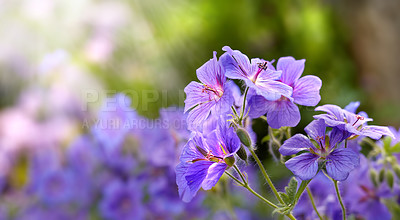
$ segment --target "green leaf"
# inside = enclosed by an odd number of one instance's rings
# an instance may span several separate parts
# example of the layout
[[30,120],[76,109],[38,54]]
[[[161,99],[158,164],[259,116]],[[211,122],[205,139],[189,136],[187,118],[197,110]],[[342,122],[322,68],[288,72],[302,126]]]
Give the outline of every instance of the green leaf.
[[297,192],[297,187],[298,183],[295,177],[292,177],[292,178],[289,183],[287,187],[285,187],[285,189],[286,193],[291,201],[294,201],[295,200],[296,190]]
[[280,197],[281,197],[285,204],[281,204],[283,205],[286,205],[291,204],[292,201],[286,193],[280,192],[279,193]]
[[278,213],[276,212],[283,214],[283,215],[290,214],[293,209],[293,205],[292,207],[290,204],[287,206],[280,206],[273,211],[273,213]]

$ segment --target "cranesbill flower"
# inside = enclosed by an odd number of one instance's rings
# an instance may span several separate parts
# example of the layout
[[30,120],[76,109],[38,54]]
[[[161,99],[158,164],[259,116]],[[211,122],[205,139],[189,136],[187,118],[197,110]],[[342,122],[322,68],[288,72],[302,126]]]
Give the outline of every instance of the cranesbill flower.
[[100,111],[98,116],[98,120],[93,128],[93,133],[96,138],[104,148],[106,151],[110,152],[118,150],[121,146],[126,136],[133,128],[133,122],[137,122],[138,118],[136,111],[131,108],[130,109],[131,101],[129,97],[121,93],[119,93],[112,97],[106,99]]
[[275,100],[280,99],[282,95],[286,97],[291,97],[293,90],[290,86],[278,81],[280,79],[282,72],[273,70],[268,67],[269,62],[258,58],[254,58],[250,61],[248,57],[237,50],[232,50],[229,46],[224,46],[222,50],[227,51],[220,58],[221,63],[225,69],[225,73],[226,77],[233,79],[239,79],[244,81],[249,88],[254,89],[257,94],[262,96],[268,100]]
[[[290,96],[285,96],[283,95],[278,99],[274,101],[270,101],[259,95],[252,96],[249,101],[250,107],[249,117],[257,118],[267,113],[267,120],[269,125],[273,128],[279,128],[285,126],[294,127],[300,122],[300,111],[296,104],[307,106],[314,106],[318,104],[321,98],[319,92],[322,85],[322,81],[318,77],[310,75],[300,78],[303,72],[305,59],[296,60],[292,57],[281,57],[277,63],[277,70],[282,71],[282,75],[279,81],[293,88],[293,94]],[[272,70],[276,69],[270,64],[268,68]]]
[[341,181],[345,180],[349,174],[349,172],[359,165],[359,157],[353,150],[346,148],[337,148],[337,144],[343,140],[343,134],[340,130],[335,128],[330,132],[329,137],[325,135],[326,129],[326,125],[323,120],[317,120],[310,123],[305,129],[306,133],[316,142],[315,146],[305,135],[297,134],[284,142],[284,144],[278,149],[282,155],[292,155],[303,151],[305,152],[292,158],[285,163],[286,167],[294,173],[298,177],[303,180],[312,179],[316,174],[319,168],[319,165],[323,165],[325,163],[327,174],[334,179]]
[[175,107],[165,108],[160,110],[160,118],[154,121],[154,126],[143,129],[142,133],[141,142],[142,149],[141,150],[141,154],[145,156],[148,162],[155,166],[159,167],[170,166],[172,171],[179,162],[179,157],[185,144],[190,136],[190,132],[187,128],[186,119],[183,109]]
[[176,180],[179,190],[179,194],[183,201],[188,202],[196,195],[198,190],[202,188],[209,191],[216,184],[227,168],[233,165],[234,161],[234,155],[240,147],[240,140],[236,135],[232,127],[229,127],[223,123],[220,123],[216,131],[208,135],[207,141],[203,138],[202,133],[194,132],[192,137],[185,146],[180,158],[180,164],[177,165],[176,170]]
[[342,187],[343,185],[344,196],[343,198],[348,207],[348,211],[363,219],[370,220],[380,219],[381,220],[388,220],[393,218],[390,211],[381,200],[385,199],[389,199],[394,197],[399,194],[397,190],[392,191],[387,184],[380,183],[378,187],[374,185],[369,174],[370,169],[376,165],[374,162],[370,162],[361,154],[360,166],[352,172],[347,180],[343,182]]
[[[321,172],[319,172],[308,185],[308,186],[312,193],[317,209],[321,215],[326,216],[330,219],[339,219],[335,218],[338,214],[339,218],[341,214],[341,209],[338,202],[333,182],[325,175]],[[299,219],[319,219],[315,211],[313,211],[313,207],[310,201],[310,199],[306,192],[300,198],[293,211],[294,216]]]
[[185,107],[185,112],[190,111],[187,118],[188,124],[188,128],[191,130],[197,129],[207,118],[211,113],[218,115],[228,112],[233,102],[234,102],[232,94],[229,87],[230,87],[231,82],[227,82],[223,69],[216,57],[216,52],[214,52],[213,57],[196,71],[197,76],[201,83],[196,82],[192,82],[187,85],[184,90],[186,94]]
[[338,106],[329,104],[320,106],[315,109],[317,111],[323,111],[327,113],[314,116],[315,119],[320,119],[324,120],[327,125],[331,127],[336,127],[344,132],[344,138],[348,138],[353,135],[355,136],[359,135],[362,136],[366,136],[376,140],[381,138],[383,134],[384,135],[394,137],[394,136],[388,127],[371,125],[366,125],[366,122],[373,121],[373,119],[366,117],[366,114],[356,114],[346,110],[342,109]]
[[118,180],[114,180],[105,188],[103,197],[101,201],[99,206],[102,217],[115,220],[120,219],[143,219],[144,215],[144,210],[141,204],[141,191],[138,184],[132,180],[126,183],[122,182]]

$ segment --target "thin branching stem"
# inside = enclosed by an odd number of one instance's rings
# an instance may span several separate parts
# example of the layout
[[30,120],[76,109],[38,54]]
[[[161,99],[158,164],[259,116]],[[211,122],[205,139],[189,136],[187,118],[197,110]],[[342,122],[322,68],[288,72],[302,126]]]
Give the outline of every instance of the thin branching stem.
[[319,212],[318,211],[316,206],[315,203],[313,196],[310,189],[309,188],[308,186],[307,188],[307,192],[310,200],[312,204],[313,208],[318,216],[320,220],[324,220],[323,219]]
[[281,204],[285,204],[284,203],[277,190],[273,184],[266,171],[262,163],[254,151],[254,149],[253,148],[249,148],[249,150],[256,161],[265,179],[270,187]]
[[332,179],[334,183],[335,188],[337,195],[337,197],[341,206],[342,210],[343,220],[346,220],[346,210],[344,205],[342,199],[338,186],[338,182],[339,181],[335,180]]

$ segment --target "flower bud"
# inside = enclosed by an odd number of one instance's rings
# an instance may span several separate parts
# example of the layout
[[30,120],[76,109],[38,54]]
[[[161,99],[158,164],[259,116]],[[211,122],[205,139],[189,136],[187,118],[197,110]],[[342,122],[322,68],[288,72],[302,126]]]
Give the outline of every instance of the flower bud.
[[393,188],[394,180],[394,176],[392,171],[388,171],[387,173],[386,171],[386,180],[388,185],[391,189]]
[[399,165],[395,165],[391,168],[393,168],[393,170],[398,178],[400,178],[400,166]]
[[385,179],[385,169],[384,168],[380,170],[378,178],[380,183],[382,183]]
[[243,160],[247,162],[247,154],[245,149],[243,145],[242,144],[236,154]]
[[248,133],[245,129],[241,128],[238,128],[236,132],[236,133],[238,136],[242,144],[247,147],[251,147],[251,142],[252,144],[250,137]]
[[230,167],[234,165],[235,163],[235,159],[233,155],[232,156],[226,157],[224,160],[226,164]]
[[375,187],[379,187],[377,186],[379,185],[377,180],[378,179],[378,175],[376,171],[373,169],[371,169],[370,172],[370,177],[371,181]]

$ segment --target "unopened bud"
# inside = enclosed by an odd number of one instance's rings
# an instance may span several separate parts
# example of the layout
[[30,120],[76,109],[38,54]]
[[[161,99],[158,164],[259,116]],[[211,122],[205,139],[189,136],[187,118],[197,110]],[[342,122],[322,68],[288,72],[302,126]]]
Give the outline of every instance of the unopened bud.
[[382,168],[379,173],[379,177],[377,178],[379,178],[379,182],[382,183],[385,179],[385,170],[386,169]]
[[386,180],[388,185],[391,189],[393,188],[394,180],[394,176],[392,171],[388,171],[387,173],[386,171]]
[[235,159],[233,155],[232,156],[226,157],[224,160],[226,164],[230,167],[234,165],[235,163]]
[[393,168],[393,170],[398,178],[400,178],[400,166],[398,165],[394,165]]
[[375,187],[379,187],[377,186],[379,185],[377,180],[378,179],[378,175],[376,171],[373,169],[371,169],[370,172],[370,177],[371,181]]
[[251,141],[250,137],[248,133],[245,129],[241,128],[238,128],[236,132],[236,133],[238,136],[242,144],[247,147],[251,147]]
[[236,154],[240,157],[239,158],[247,162],[247,154],[245,149],[243,145],[242,144]]

